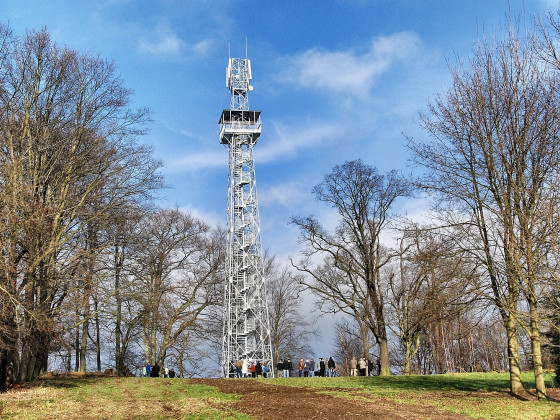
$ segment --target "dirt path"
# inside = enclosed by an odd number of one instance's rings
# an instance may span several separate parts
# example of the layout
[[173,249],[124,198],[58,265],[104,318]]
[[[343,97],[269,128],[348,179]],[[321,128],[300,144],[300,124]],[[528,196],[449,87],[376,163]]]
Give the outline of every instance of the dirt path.
[[[191,382],[216,387],[220,392],[239,395],[242,400],[233,404],[232,408],[237,411],[245,413],[256,419],[321,419],[325,420],[338,419],[464,419],[469,417],[439,411],[434,408],[379,400],[379,403],[357,399],[351,400],[321,394],[312,389],[275,385],[260,381],[248,379],[192,379]],[[328,388],[330,392],[337,388]]]

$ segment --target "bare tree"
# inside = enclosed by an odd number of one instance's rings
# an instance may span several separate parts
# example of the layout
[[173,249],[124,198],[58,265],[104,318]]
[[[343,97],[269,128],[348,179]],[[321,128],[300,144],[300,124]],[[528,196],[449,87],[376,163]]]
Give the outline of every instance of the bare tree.
[[[357,355],[368,355],[368,360],[372,360],[372,355],[371,353],[373,340],[369,337],[371,333],[368,334],[369,330],[364,322],[359,323],[352,317],[344,317],[342,320],[336,323],[334,329],[336,333],[334,339],[334,356],[339,368],[339,374],[343,375],[348,375],[350,371],[350,360]],[[364,344],[366,347],[364,350]]]
[[[315,293],[324,298],[337,308],[348,313],[356,319],[364,319],[379,346],[381,368],[381,375],[390,375],[389,351],[387,337],[387,323],[385,317],[385,302],[382,269],[390,260],[393,254],[383,249],[380,235],[386,229],[390,219],[390,209],[395,200],[410,193],[410,187],[406,180],[393,171],[385,175],[378,174],[377,169],[365,164],[360,159],[337,166],[313,189],[316,199],[335,208],[341,220],[334,234],[330,234],[323,229],[320,222],[312,217],[292,217],[292,223],[300,228],[301,241],[308,246],[303,252],[303,259],[295,266],[310,277],[311,281],[306,281],[307,286]],[[322,265],[315,264],[312,259],[317,256],[324,259]]]
[[274,361],[279,361],[283,358],[294,358],[298,355],[309,354],[311,350],[309,344],[316,334],[316,330],[311,319],[304,314],[302,306],[306,297],[304,293],[300,275],[294,275],[288,267],[281,267],[275,260],[274,256],[265,255],[265,270],[267,297],[268,302],[272,344]]
[[[549,232],[542,229],[539,207],[547,195],[549,182],[558,175],[560,143],[557,134],[560,127],[560,115],[558,107],[558,79],[542,65],[531,39],[521,40],[512,30],[504,41],[484,42],[475,48],[467,69],[462,63],[452,71],[452,86],[442,95],[437,95],[429,107],[429,113],[421,115],[421,123],[433,140],[425,143],[409,141],[414,161],[428,169],[430,173],[422,179],[422,185],[459,212],[463,219],[455,235],[479,262],[486,266],[489,294],[500,313],[508,334],[511,390],[515,393],[522,393],[517,327],[522,324],[531,336],[533,364],[538,397],[546,397],[540,347],[538,296],[541,269],[539,265]],[[519,304],[523,296],[528,304],[528,324],[522,323]]]
[[3,231],[2,251],[8,264],[2,275],[2,289],[14,309],[7,318],[18,319],[11,331],[17,331],[17,342],[10,355],[4,354],[2,363],[15,362],[20,380],[32,379],[46,369],[51,341],[61,329],[55,322],[79,277],[76,262],[80,248],[70,246],[110,209],[131,198],[148,197],[159,182],[156,172],[160,164],[151,157],[151,151],[136,144],[136,136],[142,133],[149,114],[145,109],[135,110],[129,107],[131,94],[116,75],[114,63],[55,46],[46,30],[30,32],[22,39],[11,38],[0,46],[2,77],[0,92],[0,170],[2,218],[10,228]]
[[221,281],[220,274],[223,274],[223,232],[211,232],[209,226],[197,219],[178,210],[159,210],[148,215],[142,223],[141,230],[137,232],[138,240],[135,255],[134,275],[138,283],[137,297],[142,307],[142,324],[144,331],[144,350],[146,360],[163,365],[168,350],[187,328],[194,328],[204,315],[208,306],[217,304],[217,288]]
[[477,298],[478,284],[476,268],[471,267],[471,260],[467,258],[464,251],[456,249],[453,241],[437,235],[435,231],[415,225],[403,227],[405,233],[399,241],[398,262],[389,266],[391,273],[388,277],[388,299],[397,324],[394,329],[395,334],[400,338],[404,353],[404,374],[410,374],[412,360],[420,347],[421,335],[430,329],[431,339],[435,341],[434,362],[437,374],[445,372],[440,355],[442,345],[441,328],[436,327],[445,319],[453,318],[457,314],[468,309],[470,304]]

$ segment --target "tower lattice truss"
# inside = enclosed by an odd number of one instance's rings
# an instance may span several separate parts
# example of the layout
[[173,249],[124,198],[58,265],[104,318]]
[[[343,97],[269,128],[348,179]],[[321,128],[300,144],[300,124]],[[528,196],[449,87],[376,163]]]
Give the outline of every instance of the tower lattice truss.
[[229,153],[227,264],[227,280],[225,288],[222,355],[222,377],[234,376],[236,360],[246,360],[249,364],[260,362],[269,366],[269,376],[273,376],[272,352],[263,262],[257,194],[253,154],[253,148],[261,133],[260,111],[249,111],[248,92],[253,89],[250,84],[251,76],[250,59],[230,58],[226,72],[226,84],[231,94],[231,109],[223,111],[220,120],[220,142],[228,147]]

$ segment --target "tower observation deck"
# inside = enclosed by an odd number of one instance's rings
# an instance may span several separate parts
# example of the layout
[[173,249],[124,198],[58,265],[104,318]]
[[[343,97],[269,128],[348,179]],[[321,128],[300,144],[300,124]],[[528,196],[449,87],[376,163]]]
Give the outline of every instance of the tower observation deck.
[[231,95],[230,109],[223,110],[219,123],[220,127],[220,143],[227,146],[229,153],[229,171],[228,186],[226,280],[224,299],[223,330],[221,373],[222,377],[234,377],[236,360],[245,360],[249,363],[267,363],[271,377],[274,373],[272,362],[272,352],[266,292],[255,174],[253,156],[253,148],[261,134],[260,111],[249,111],[248,92],[252,90],[250,83],[252,77],[250,59],[230,58],[226,71],[226,85]]

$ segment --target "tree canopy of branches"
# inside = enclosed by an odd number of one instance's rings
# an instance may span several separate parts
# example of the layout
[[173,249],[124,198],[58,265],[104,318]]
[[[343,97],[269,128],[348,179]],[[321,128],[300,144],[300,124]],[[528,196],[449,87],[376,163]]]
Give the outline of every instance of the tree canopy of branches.
[[88,289],[87,260],[96,246],[95,231],[106,219],[109,212],[127,203],[146,200],[161,183],[158,173],[160,163],[154,160],[149,149],[136,143],[136,138],[143,133],[149,114],[146,109],[130,108],[131,91],[125,88],[117,75],[113,63],[66,48],[60,48],[52,42],[47,31],[29,32],[21,39],[13,37],[6,27],[0,26],[0,232],[1,240],[0,283],[1,329],[7,333],[0,337],[0,368],[3,373],[6,363],[14,363],[20,379],[29,381],[46,369],[50,345],[61,329],[54,321],[65,307],[64,303],[74,288]]
[[[452,85],[446,92],[435,96],[427,114],[421,114],[421,124],[431,137],[431,142],[409,141],[414,161],[428,170],[421,184],[454,210],[454,236],[486,270],[486,292],[500,313],[508,334],[511,390],[515,393],[522,393],[517,327],[523,326],[531,337],[532,357],[538,397],[546,396],[540,345],[538,302],[546,240],[552,233],[544,228],[540,208],[549,196],[551,181],[557,177],[560,160],[560,142],[558,136],[560,125],[559,78],[545,66],[531,37],[521,39],[512,28],[507,39],[479,43],[467,64],[460,64],[452,72]],[[527,324],[520,313],[520,298],[525,298],[528,306]]]
[[[392,255],[383,248],[380,236],[389,223],[390,209],[395,200],[410,193],[410,186],[406,180],[393,171],[385,175],[379,175],[377,169],[365,164],[360,159],[335,166],[313,190],[317,200],[335,208],[341,222],[333,234],[328,233],[314,217],[292,217],[292,223],[300,228],[301,240],[307,247],[302,254],[302,260],[295,266],[310,277],[310,281],[304,280],[309,288],[335,311],[340,310],[350,315],[370,329],[379,347],[381,375],[390,375],[390,368],[387,335],[387,325],[384,312],[385,302],[382,269],[390,260]],[[322,263],[317,265],[315,257],[322,258]],[[369,346],[364,344],[364,351],[368,352]]]
[[470,302],[477,296],[476,279],[471,278],[475,275],[469,259],[464,257],[464,252],[456,249],[452,240],[439,237],[429,230],[418,226],[407,227],[407,231],[399,241],[398,262],[390,266],[391,272],[388,281],[388,297],[391,313],[396,324],[395,333],[400,339],[404,352],[404,374],[410,374],[412,360],[420,348],[421,334],[429,334],[430,341],[435,343],[433,353],[435,373],[444,373],[442,351],[441,323],[468,308]]
[[222,284],[224,263],[223,242],[219,232],[212,232],[206,224],[195,218],[178,210],[159,210],[153,213],[148,214],[136,236],[137,250],[133,253],[134,261],[133,275],[137,288],[136,298],[140,304],[142,316],[141,322],[144,332],[144,348],[145,360],[151,363],[156,362],[162,367],[167,353],[177,340],[188,328],[192,330],[201,320],[201,315],[208,306],[217,304],[220,295],[217,291]]
[[306,317],[302,310],[302,304],[305,300],[300,275],[294,275],[288,267],[282,267],[276,262],[274,257],[265,256],[265,276],[267,280],[267,303],[269,307],[269,313],[273,354],[273,360],[277,361],[287,358],[296,359],[297,355],[311,354],[310,341],[316,334],[316,329],[311,320]]

